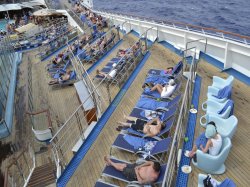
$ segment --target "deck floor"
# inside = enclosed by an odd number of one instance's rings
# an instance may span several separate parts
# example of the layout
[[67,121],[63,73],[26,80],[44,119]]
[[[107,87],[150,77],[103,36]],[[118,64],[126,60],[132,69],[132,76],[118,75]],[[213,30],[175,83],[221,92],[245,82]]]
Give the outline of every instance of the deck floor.
[[[150,50],[151,54],[144,66],[126,93],[109,119],[101,133],[90,149],[85,157],[70,180],[67,186],[77,186],[92,187],[101,176],[102,171],[105,166],[103,156],[109,154],[111,144],[113,143],[118,133],[115,129],[117,121],[121,120],[123,113],[129,114],[140,96],[142,91],[141,86],[145,78],[147,72],[150,68],[163,69],[167,67],[172,66],[178,62],[181,58],[160,44],[154,44]],[[232,140],[233,147],[225,164],[227,168],[226,174],[215,176],[215,179],[222,180],[228,177],[234,180],[237,186],[247,186],[250,182],[249,178],[250,174],[249,167],[250,169],[250,139],[248,135],[250,132],[250,124],[247,113],[250,111],[250,87],[235,79],[233,87],[233,92],[232,97],[235,102],[235,108],[234,113],[239,121],[237,131]],[[40,62],[35,56],[35,52],[24,54],[23,61],[27,59],[27,55],[31,58],[33,65],[32,71],[33,85],[34,110],[39,111],[47,108],[51,111],[53,127],[57,130],[61,123],[65,122],[72,113],[80,104],[77,98],[76,92],[74,87],[69,87],[61,89],[52,90],[47,84],[50,79],[46,73],[46,64],[50,61]],[[202,78],[201,91],[199,101],[199,106],[206,98],[207,86],[212,84],[212,75],[217,75],[221,77],[227,77],[227,73],[223,73],[218,69],[204,61],[200,61],[198,68],[198,73]],[[101,69],[110,59],[114,57],[119,48],[126,48],[138,39],[130,33],[119,46],[109,55],[105,58],[98,68]],[[34,141],[31,129],[23,125],[19,128],[15,127],[16,134],[20,133],[20,129],[22,126],[22,136]],[[113,155],[123,160],[134,161],[135,157],[129,153],[114,150]],[[204,173],[193,167],[193,172],[190,174],[188,186],[197,186],[198,173]],[[41,154],[37,155],[37,160],[39,166],[48,162],[49,153],[46,152]],[[21,66],[20,84],[17,86],[24,87],[26,80],[25,76],[27,76],[24,65],[25,61]],[[203,130],[198,123],[201,116],[204,115],[199,107],[197,122],[195,133],[195,138]],[[47,123],[44,123],[44,117],[40,117],[35,124],[41,129],[47,127]],[[120,186],[125,184],[109,178],[105,178],[106,181],[116,184]],[[112,97],[118,93],[119,89],[115,88]],[[96,74],[94,70],[90,75],[91,79]],[[19,137],[15,135],[14,139],[16,142]],[[106,102],[104,109],[108,106]],[[20,91],[22,93],[25,89]]]

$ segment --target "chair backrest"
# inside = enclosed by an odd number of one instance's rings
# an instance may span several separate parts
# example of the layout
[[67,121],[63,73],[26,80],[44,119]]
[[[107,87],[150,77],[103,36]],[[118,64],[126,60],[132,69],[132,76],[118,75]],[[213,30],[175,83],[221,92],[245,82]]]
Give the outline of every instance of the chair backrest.
[[176,75],[180,73],[183,67],[183,62],[182,61],[178,62],[178,64],[176,66],[175,65],[172,71],[172,75]]
[[219,155],[217,156],[218,158],[221,162],[222,163],[224,163],[227,157],[232,146],[230,138],[226,137],[224,139],[223,137],[222,144],[222,145]]
[[149,154],[153,155],[165,152],[167,152],[169,148],[171,142],[171,138],[169,137],[164,139],[163,139],[157,142],[151,151],[151,153]]

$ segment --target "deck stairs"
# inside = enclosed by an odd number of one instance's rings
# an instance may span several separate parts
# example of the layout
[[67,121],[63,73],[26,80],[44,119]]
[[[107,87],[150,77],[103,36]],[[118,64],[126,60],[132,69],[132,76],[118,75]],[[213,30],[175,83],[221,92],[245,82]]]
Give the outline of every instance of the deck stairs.
[[44,187],[52,184],[55,183],[56,179],[55,172],[56,171],[56,167],[54,163],[47,163],[47,164],[37,167],[34,170],[27,186],[30,187]]

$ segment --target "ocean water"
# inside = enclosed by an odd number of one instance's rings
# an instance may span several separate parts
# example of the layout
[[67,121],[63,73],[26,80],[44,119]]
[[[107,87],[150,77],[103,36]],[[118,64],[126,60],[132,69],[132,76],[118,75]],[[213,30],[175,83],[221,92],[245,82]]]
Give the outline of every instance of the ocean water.
[[182,22],[195,25],[206,27],[214,28],[243,35],[250,36],[250,0],[150,0],[94,0],[94,8],[119,13],[126,13],[150,18],[154,18],[169,21],[173,21]]

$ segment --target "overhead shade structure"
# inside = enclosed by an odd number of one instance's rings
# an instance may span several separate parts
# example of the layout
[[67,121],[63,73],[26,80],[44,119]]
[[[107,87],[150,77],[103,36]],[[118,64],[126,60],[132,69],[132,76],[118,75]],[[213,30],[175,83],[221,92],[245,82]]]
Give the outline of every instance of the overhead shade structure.
[[0,12],[6,11],[4,6],[2,5],[0,5]]
[[5,4],[1,6],[4,6],[5,10],[4,11],[16,10],[20,10],[23,8],[18,4]]
[[43,16],[47,16],[58,15],[64,15],[60,12],[55,11],[57,10],[51,9],[43,9],[39,10],[33,13],[33,16],[41,16],[39,17]]
[[23,26],[16,29],[14,30],[17,31],[18,33],[22,33],[27,32],[37,27],[38,26],[32,23],[30,23],[28,24]]

